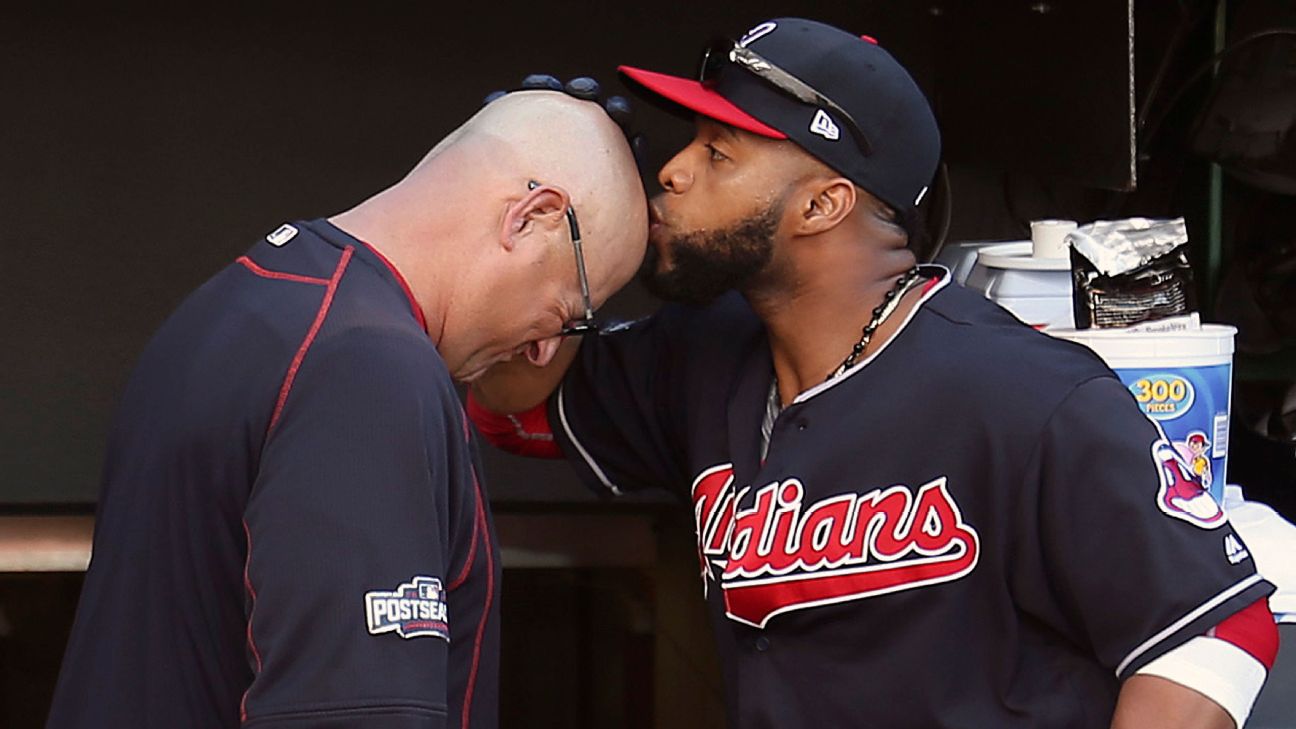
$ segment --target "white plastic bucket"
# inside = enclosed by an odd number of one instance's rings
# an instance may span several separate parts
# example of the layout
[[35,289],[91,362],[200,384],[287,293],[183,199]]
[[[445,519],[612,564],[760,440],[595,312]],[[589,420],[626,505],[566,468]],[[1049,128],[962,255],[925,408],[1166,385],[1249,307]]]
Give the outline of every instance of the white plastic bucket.
[[1083,344],[1097,353],[1116,373],[1131,392],[1145,414],[1159,424],[1183,463],[1218,502],[1222,502],[1227,468],[1232,362],[1236,329],[1226,325],[1207,324],[1198,329],[1168,332],[1132,332],[1120,329],[1048,329],[1047,334]]
[[976,262],[967,277],[965,284],[968,288],[979,291],[1009,311],[1026,324],[1039,328],[1052,327],[1074,327],[1069,258],[1038,258],[1032,256],[1032,243],[1028,241],[1006,243],[978,249]]

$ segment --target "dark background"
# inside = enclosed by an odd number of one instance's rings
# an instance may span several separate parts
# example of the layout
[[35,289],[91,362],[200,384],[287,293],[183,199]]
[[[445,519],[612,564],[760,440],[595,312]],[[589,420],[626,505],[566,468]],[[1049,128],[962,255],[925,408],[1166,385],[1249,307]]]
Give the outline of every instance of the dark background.
[[[735,36],[762,19],[792,12],[875,35],[913,70],[935,102],[945,130],[947,155],[972,204],[953,210],[964,235],[987,238],[1019,235],[998,194],[999,178],[983,186],[978,168],[1014,170],[1018,186],[1041,172],[1065,185],[1130,188],[1128,22],[1124,0],[980,3],[945,0],[938,2],[554,3],[291,3],[115,5],[92,3],[5,4],[0,16],[0,338],[0,505],[88,508],[96,497],[104,436],[115,398],[144,342],[184,295],[284,220],[322,216],[344,209],[397,180],[428,148],[477,109],[486,91],[516,85],[527,72],[544,71],[564,78],[591,73],[619,92],[612,68],[622,62],[690,75],[702,45],[717,32]],[[496,501],[585,500],[561,465],[522,463],[492,452],[488,468]],[[638,103],[640,127],[649,133],[651,171],[688,138],[689,126]],[[610,305],[611,312],[642,313],[652,305],[635,287]],[[975,200],[980,187],[989,187],[995,205]]]

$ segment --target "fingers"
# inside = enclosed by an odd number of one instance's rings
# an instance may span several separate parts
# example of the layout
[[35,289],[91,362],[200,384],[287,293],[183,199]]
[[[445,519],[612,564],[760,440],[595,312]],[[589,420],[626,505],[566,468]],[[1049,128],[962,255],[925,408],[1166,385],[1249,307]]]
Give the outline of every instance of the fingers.
[[634,111],[629,100],[619,95],[610,96],[604,101],[601,97],[602,91],[601,86],[596,79],[586,76],[575,77],[564,83],[558,78],[550,74],[534,73],[524,77],[519,87],[511,90],[495,90],[486,95],[483,100],[483,104],[489,104],[515,90],[549,90],[563,92],[575,98],[600,104],[609,116],[621,129],[626,136],[638,166],[643,169],[647,155],[647,143],[644,134],[633,132]]

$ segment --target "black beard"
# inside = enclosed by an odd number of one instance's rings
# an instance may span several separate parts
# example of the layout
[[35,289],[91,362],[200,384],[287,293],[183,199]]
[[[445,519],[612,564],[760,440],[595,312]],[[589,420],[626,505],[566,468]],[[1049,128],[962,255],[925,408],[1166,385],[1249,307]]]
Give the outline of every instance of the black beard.
[[666,242],[674,262],[668,269],[660,270],[660,256],[656,246],[649,246],[644,264],[639,273],[640,280],[651,293],[665,300],[704,306],[731,289],[743,289],[767,268],[773,256],[774,235],[783,212],[784,201],[779,200],[763,211],[728,228],[709,232],[693,232],[681,234]]

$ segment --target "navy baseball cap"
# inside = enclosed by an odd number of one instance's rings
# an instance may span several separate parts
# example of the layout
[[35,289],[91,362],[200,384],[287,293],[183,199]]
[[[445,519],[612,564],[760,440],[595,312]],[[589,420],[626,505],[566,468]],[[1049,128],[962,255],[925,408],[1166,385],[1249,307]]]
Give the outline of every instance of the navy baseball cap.
[[826,24],[799,18],[779,18],[758,24],[737,41],[713,45],[698,79],[688,79],[627,66],[618,69],[636,90],[645,90],[686,109],[759,136],[790,140],[908,218],[925,194],[940,160],[940,135],[929,103],[909,73],[873,39],[851,34]]

